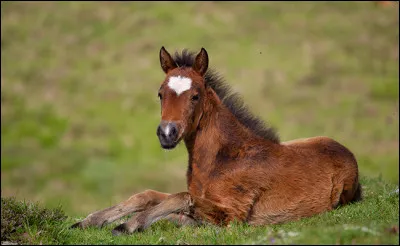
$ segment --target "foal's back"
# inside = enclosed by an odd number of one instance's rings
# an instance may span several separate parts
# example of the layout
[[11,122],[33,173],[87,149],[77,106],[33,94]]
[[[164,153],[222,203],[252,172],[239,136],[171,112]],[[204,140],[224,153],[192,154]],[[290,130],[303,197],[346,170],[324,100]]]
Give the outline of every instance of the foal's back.
[[358,169],[356,160],[351,152],[347,148],[335,141],[327,137],[315,137],[311,138],[298,139],[282,143],[276,146],[276,152],[280,154],[275,160],[277,163],[269,176],[273,178],[273,182],[269,181],[268,189],[261,195],[248,216],[248,222],[251,224],[274,224],[306,217],[336,208],[340,204],[345,204],[360,199],[361,193],[360,187],[358,181]]

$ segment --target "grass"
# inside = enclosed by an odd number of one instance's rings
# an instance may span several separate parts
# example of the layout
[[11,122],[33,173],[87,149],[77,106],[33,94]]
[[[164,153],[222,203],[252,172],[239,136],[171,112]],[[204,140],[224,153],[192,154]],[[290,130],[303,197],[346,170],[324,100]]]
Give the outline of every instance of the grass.
[[[239,223],[231,223],[231,227],[225,228],[214,226],[186,227],[178,227],[167,221],[159,221],[143,232],[131,235],[112,236],[111,231],[119,222],[114,223],[101,229],[91,228],[84,230],[69,228],[78,218],[64,218],[65,216],[59,208],[53,211],[44,209],[36,204],[18,202],[11,198],[2,198],[2,238],[12,239],[20,243],[39,244],[140,244],[257,244],[399,244],[398,228],[399,204],[399,193],[394,192],[398,186],[387,183],[378,178],[363,178],[364,200],[320,215],[281,225],[254,227]],[[18,228],[12,231],[3,232],[3,224],[11,224],[10,228],[15,227],[14,219],[20,220]],[[9,216],[14,212],[16,216]],[[24,210],[26,214],[20,212]],[[41,218],[37,214],[42,214]]]
[[[399,182],[398,52],[399,42],[398,6],[379,7],[370,2],[203,2],[11,2],[1,1],[1,197],[15,197],[19,200],[38,201],[50,209],[62,204],[64,212],[70,217],[81,217],[124,200],[134,193],[149,189],[172,193],[186,190],[185,176],[188,155],[183,144],[168,153],[160,148],[155,132],[160,119],[157,91],[164,77],[159,65],[158,54],[160,47],[165,46],[169,52],[186,48],[196,51],[205,46],[210,56],[210,66],[217,69],[243,98],[250,109],[277,129],[283,141],[299,138],[321,135],[332,137],[353,151],[358,161],[361,176],[368,178],[380,177],[393,186]],[[371,226],[360,222],[360,226]]]
[[54,226],[57,228],[59,223],[63,222],[67,217],[60,207],[52,209],[41,208],[38,204],[27,202],[18,201],[13,197],[8,198],[1,198],[1,241],[15,241],[21,243],[30,241],[30,234],[34,231],[38,233],[43,231],[47,233],[48,231],[53,230]]

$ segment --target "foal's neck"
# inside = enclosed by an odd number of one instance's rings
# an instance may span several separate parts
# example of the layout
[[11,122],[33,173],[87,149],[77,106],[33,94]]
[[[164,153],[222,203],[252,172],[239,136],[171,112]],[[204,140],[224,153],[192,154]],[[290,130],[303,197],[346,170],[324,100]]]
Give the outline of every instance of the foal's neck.
[[201,165],[203,169],[206,165],[211,165],[217,154],[220,150],[225,148],[240,147],[242,143],[250,138],[258,138],[249,129],[242,125],[239,121],[223,103],[217,98],[212,98],[211,100],[207,100],[207,102],[204,106],[203,115],[195,132],[185,138],[185,144],[187,148],[189,156],[189,165],[194,161],[197,165]]
[[189,192],[199,195],[204,195],[205,187],[212,178],[217,178],[227,168],[231,170],[245,165],[249,165],[252,161],[258,162],[261,160],[265,162],[269,155],[268,152],[273,151],[274,143],[257,135],[246,126],[241,123],[236,117],[221,101],[213,91],[214,97],[207,98],[205,105],[203,105],[203,112],[197,128],[193,133],[185,137],[184,141],[189,155],[189,160],[187,172],[187,181]]

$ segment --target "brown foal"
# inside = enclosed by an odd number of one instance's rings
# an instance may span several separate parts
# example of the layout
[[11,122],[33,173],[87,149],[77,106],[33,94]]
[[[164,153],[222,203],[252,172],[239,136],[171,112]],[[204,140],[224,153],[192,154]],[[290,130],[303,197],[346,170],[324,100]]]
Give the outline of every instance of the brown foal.
[[231,93],[230,89],[218,74],[208,69],[208,54],[204,48],[196,55],[185,50],[173,57],[162,47],[160,51],[161,68],[167,74],[158,92],[161,105],[161,122],[157,129],[157,133],[161,146],[166,149],[173,149],[182,139],[186,145],[188,153],[187,184],[188,191],[174,194],[163,193],[151,190],[134,195],[127,200],[114,206],[91,214],[72,227],[102,226],[130,214],[135,213],[133,217],[113,230],[113,234],[130,233],[143,230],[160,219],[168,219],[183,225],[197,225],[204,222],[223,226],[234,220],[254,225],[261,225],[281,223],[315,215],[361,199],[361,187],[359,183],[357,162],[353,154],[347,148],[330,138],[322,136],[281,142],[275,131],[250,113],[237,94]]

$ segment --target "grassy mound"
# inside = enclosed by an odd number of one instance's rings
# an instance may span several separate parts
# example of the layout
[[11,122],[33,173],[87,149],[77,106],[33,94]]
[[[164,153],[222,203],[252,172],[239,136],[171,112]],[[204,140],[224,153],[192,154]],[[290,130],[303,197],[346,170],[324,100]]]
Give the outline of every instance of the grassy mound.
[[[38,235],[44,232],[47,233],[52,232],[54,227],[58,224],[62,223],[67,217],[60,207],[53,209],[42,208],[36,203],[18,201],[13,197],[2,198],[1,199],[1,241],[14,241],[20,243],[32,243],[31,239],[33,235]],[[58,242],[53,240],[49,241]]]

